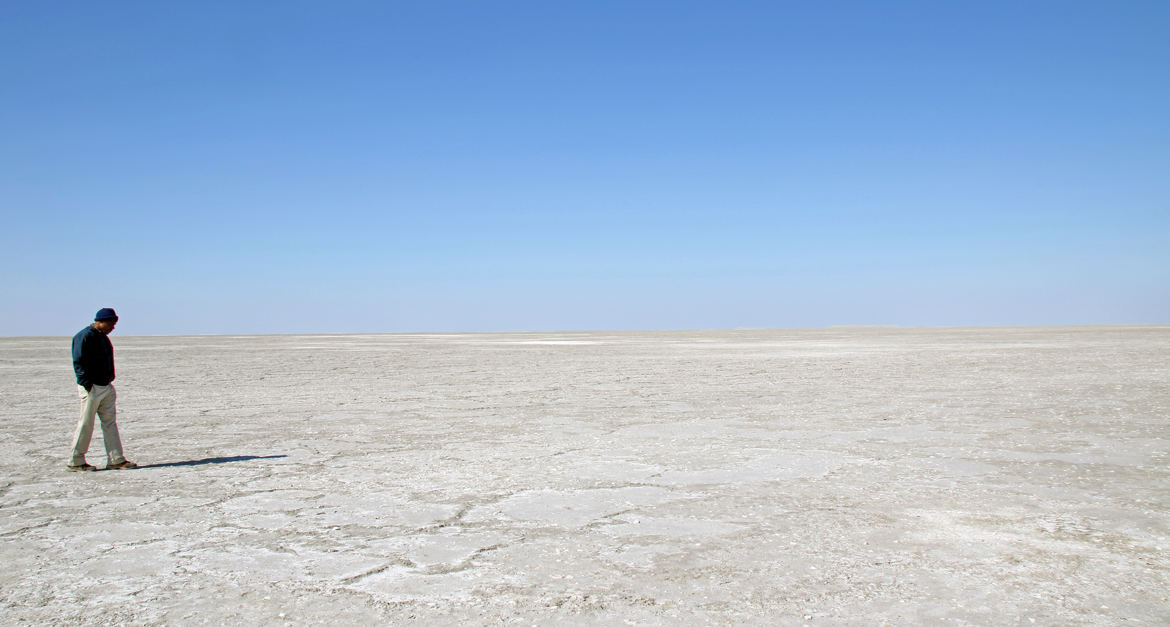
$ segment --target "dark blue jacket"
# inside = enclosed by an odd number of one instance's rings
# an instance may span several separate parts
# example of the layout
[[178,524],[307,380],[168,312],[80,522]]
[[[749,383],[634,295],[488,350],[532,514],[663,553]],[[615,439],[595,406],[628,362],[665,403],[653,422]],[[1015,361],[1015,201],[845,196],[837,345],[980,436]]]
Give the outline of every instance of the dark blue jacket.
[[73,337],[72,344],[72,354],[77,383],[88,390],[94,385],[108,385],[115,379],[115,373],[113,347],[107,335],[102,333],[91,326],[87,326]]

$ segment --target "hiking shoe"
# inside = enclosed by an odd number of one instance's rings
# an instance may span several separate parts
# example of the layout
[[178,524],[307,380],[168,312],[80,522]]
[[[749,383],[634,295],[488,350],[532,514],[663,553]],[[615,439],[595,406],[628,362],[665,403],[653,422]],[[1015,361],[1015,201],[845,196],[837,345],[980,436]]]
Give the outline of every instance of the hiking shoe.
[[68,465],[67,468],[69,471],[76,472],[93,471],[97,471],[97,468],[95,466],[84,463],[80,465]]
[[128,460],[123,460],[122,462],[114,464],[108,464],[105,469],[110,470],[133,469],[138,467],[137,464]]

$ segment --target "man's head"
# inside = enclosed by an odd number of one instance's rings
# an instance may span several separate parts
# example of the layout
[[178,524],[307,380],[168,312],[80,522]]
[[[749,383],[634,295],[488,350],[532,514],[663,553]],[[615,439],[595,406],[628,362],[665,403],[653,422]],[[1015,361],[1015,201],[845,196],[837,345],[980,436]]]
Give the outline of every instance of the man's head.
[[115,311],[110,308],[102,308],[96,313],[93,327],[103,334],[108,334],[113,331],[118,321],[118,317]]

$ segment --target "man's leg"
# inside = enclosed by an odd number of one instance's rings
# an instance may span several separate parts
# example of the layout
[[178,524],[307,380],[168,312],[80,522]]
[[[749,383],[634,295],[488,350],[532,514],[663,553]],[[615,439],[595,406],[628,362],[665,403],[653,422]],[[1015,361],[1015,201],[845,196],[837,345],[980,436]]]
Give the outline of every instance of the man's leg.
[[97,414],[100,418],[104,444],[108,455],[108,464],[113,465],[126,461],[124,457],[118,429],[116,423],[116,390],[111,383],[102,395],[96,409]]
[[72,450],[69,465],[74,466],[79,466],[85,463],[85,457],[90,444],[94,422],[94,418],[97,411],[98,400],[96,396],[96,386],[90,391],[79,385],[78,387],[80,399],[80,418],[77,426]]

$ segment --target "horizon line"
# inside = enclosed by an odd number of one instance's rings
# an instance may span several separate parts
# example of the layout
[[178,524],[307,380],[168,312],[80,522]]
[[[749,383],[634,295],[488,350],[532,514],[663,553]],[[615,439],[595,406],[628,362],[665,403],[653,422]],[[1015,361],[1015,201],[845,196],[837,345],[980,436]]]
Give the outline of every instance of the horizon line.
[[[482,335],[558,333],[564,334],[611,333],[656,333],[785,331],[864,330],[924,330],[967,329],[1111,328],[1170,327],[1170,322],[1165,323],[1009,324],[932,324],[914,325],[882,324],[844,324],[803,327],[777,327],[763,326],[716,328],[634,328],[608,329],[555,329],[454,331],[450,330],[404,331],[312,331],[288,332],[222,332],[204,333],[194,332],[117,334],[118,337],[248,337],[343,336],[436,335]],[[1,339],[68,338],[72,335],[39,335],[24,335],[0,336]]]

